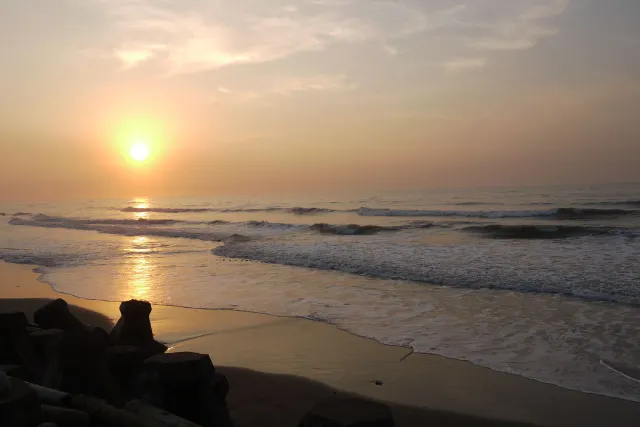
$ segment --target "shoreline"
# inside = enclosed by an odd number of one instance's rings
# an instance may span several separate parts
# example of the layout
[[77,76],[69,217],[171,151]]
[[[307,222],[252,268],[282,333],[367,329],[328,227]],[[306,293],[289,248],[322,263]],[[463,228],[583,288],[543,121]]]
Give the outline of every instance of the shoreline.
[[[154,305],[151,320],[157,339],[169,343],[172,351],[193,351],[211,354],[215,365],[262,372],[266,375],[287,375],[314,381],[341,392],[353,393],[396,405],[461,412],[466,414],[546,425],[617,426],[636,425],[640,417],[640,403],[633,401],[576,391],[476,365],[469,362],[431,354],[414,353],[412,349],[385,344],[344,331],[333,325],[309,319],[270,315],[230,309],[212,309]],[[0,299],[59,298],[62,294],[70,304],[100,313],[115,321],[119,317],[118,302],[85,299],[55,291],[32,270],[37,266],[0,263]],[[21,285],[10,286],[11,281]]]

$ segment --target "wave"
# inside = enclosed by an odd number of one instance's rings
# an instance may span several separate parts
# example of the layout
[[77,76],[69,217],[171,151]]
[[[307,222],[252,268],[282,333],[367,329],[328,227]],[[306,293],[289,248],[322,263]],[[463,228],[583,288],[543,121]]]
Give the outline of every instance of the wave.
[[603,227],[570,226],[558,225],[548,226],[526,225],[504,225],[493,224],[481,226],[471,226],[463,228],[464,231],[486,235],[487,237],[495,239],[560,239],[587,236],[602,236],[621,235],[631,237],[640,237],[640,230],[627,229],[623,228]]
[[[505,245],[501,242],[487,241],[463,245],[420,245],[393,243],[382,243],[374,245],[359,241],[321,242],[284,242],[260,240],[243,243],[226,244],[213,249],[213,253],[219,256],[314,269],[328,270],[377,278],[477,289],[482,288],[564,295],[585,299],[617,302],[640,305],[640,290],[637,286],[640,275],[636,267],[636,258],[618,250],[615,242],[595,244],[591,241],[572,243],[540,240],[527,245]],[[603,259],[603,252],[611,255]],[[544,257],[531,255],[545,253]]]
[[586,205],[604,205],[617,206],[615,205],[622,206],[627,206],[640,207],[640,200],[624,200],[620,201],[610,201],[594,202],[584,204]]
[[163,228],[151,227],[148,222],[140,222],[136,220],[131,223],[124,224],[120,223],[107,224],[88,220],[58,219],[56,220],[39,220],[35,218],[28,220],[17,218],[12,218],[8,223],[17,226],[27,226],[49,228],[57,228],[88,231],[94,231],[105,234],[110,234],[126,236],[152,236],[174,238],[181,238],[217,242],[235,241],[239,240],[239,233],[230,233],[212,232],[207,230]]
[[567,219],[583,219],[609,217],[616,217],[630,215],[640,215],[640,210],[606,209],[594,209],[562,208],[543,210],[503,211],[467,211],[445,210],[404,210],[382,209],[362,207],[356,211],[360,216],[370,216],[393,217],[397,216],[416,217],[424,216],[435,217],[460,217],[483,218],[551,218],[563,220]]
[[62,217],[51,216],[43,214],[38,214],[33,216],[33,220],[39,222],[54,223],[58,223],[66,221],[72,221],[77,224],[91,225],[95,224],[96,225],[102,224],[103,225],[164,225],[177,223],[178,221],[171,219],[146,219],[142,218],[138,219],[74,219]]
[[343,225],[335,225],[323,223],[318,223],[311,226],[310,229],[318,232],[322,234],[349,235],[369,235],[387,231],[397,231],[402,229],[402,227],[387,227],[372,225],[359,225],[355,224]]
[[305,207],[295,207],[291,208],[277,207],[249,208],[172,208],[150,207],[128,207],[121,209],[121,212],[130,213],[197,213],[208,212],[231,213],[241,213],[270,212],[282,212],[291,213],[297,215],[309,215],[335,212],[339,210],[325,208]]

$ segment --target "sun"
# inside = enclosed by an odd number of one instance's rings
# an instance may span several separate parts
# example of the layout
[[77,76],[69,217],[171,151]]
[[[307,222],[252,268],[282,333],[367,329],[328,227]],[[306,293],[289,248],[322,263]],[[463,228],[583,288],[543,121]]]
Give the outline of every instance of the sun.
[[150,149],[148,143],[141,141],[137,141],[132,144],[129,153],[133,160],[137,162],[143,162],[148,159],[150,153]]

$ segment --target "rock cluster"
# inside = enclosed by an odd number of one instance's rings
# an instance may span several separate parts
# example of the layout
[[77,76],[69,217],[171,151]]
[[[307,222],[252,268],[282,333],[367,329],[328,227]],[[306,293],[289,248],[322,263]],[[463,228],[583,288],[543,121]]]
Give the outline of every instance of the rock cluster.
[[225,400],[229,385],[224,375],[216,371],[208,355],[192,353],[166,353],[167,347],[154,339],[149,317],[152,309],[148,302],[132,300],[120,304],[121,318],[110,333],[102,329],[85,325],[75,317],[64,300],[58,298],[36,311],[34,317],[35,325],[30,325],[25,313],[0,313],[0,426],[23,427],[193,427],[232,427]]

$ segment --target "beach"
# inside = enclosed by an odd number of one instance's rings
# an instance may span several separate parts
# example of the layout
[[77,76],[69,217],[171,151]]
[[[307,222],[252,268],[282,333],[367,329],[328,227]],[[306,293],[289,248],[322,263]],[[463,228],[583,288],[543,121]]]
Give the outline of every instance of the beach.
[[[355,394],[390,404],[398,426],[423,425],[434,420],[434,413],[424,410],[430,409],[546,426],[636,426],[640,420],[640,403],[574,391],[440,356],[412,353],[408,348],[389,346],[342,331],[331,325],[304,319],[281,317],[228,310],[206,310],[155,305],[151,317],[153,328],[157,339],[168,344],[171,351],[191,351],[209,354],[217,368],[228,376],[232,387],[228,399],[232,417],[238,426],[263,425],[295,426],[305,412],[321,399],[336,394]],[[72,311],[85,322],[107,328],[119,318],[118,303],[83,299],[57,293],[48,285],[38,281],[32,266],[0,263],[0,311],[24,311],[29,315],[49,299],[64,298],[72,307]]]

